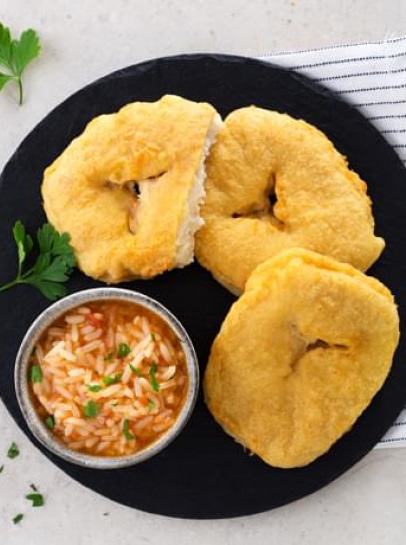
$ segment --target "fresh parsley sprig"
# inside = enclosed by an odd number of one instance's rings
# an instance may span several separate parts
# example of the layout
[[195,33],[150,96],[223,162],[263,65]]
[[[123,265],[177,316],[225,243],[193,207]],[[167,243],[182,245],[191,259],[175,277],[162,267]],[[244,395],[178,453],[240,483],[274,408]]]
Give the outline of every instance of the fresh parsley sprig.
[[39,56],[41,48],[39,37],[35,30],[31,29],[24,30],[21,35],[19,40],[12,39],[10,29],[0,23],[0,66],[6,69],[6,73],[0,72],[0,92],[6,84],[12,81],[17,83],[19,91],[19,103],[21,106],[23,99],[22,74],[27,65],[35,58]]
[[55,300],[66,294],[66,287],[62,284],[67,281],[75,264],[75,259],[72,248],[69,244],[70,238],[67,233],[59,234],[50,223],[44,224],[37,232],[36,236],[39,250],[39,254],[34,266],[23,272],[23,265],[34,244],[31,236],[27,234],[24,225],[19,220],[14,224],[13,234],[18,254],[18,266],[16,278],[12,281],[0,287],[0,292],[20,284],[29,284],[35,287],[48,299]]

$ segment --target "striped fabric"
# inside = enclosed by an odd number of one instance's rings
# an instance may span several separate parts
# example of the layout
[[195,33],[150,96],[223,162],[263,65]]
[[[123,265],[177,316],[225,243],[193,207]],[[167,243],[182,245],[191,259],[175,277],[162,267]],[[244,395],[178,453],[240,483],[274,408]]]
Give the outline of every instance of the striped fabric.
[[[260,56],[261,60],[267,60],[297,70],[325,86],[330,88],[357,107],[380,131],[395,149],[406,167],[406,36],[374,42],[339,45],[318,49],[282,52]],[[377,447],[406,446],[406,407]]]

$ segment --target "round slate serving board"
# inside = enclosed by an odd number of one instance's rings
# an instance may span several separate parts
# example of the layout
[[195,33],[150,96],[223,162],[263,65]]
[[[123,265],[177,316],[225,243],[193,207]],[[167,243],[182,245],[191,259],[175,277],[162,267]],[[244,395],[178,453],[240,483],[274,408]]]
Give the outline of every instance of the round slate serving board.
[[[406,308],[406,172],[394,151],[361,114],[323,88],[294,72],[256,60],[220,55],[192,55],[153,60],[121,70],[91,84],[68,99],[47,116],[24,141],[4,169],[0,184],[0,285],[14,277],[16,265],[16,253],[11,234],[13,223],[19,218],[32,233],[46,220],[41,206],[40,187],[43,171],[82,130],[90,119],[99,114],[112,112],[129,102],[139,100],[153,101],[168,93],[174,93],[196,101],[207,101],[213,104],[223,116],[237,108],[253,104],[303,118],[324,131],[348,158],[350,164],[368,183],[369,193],[373,200],[377,234],[386,238],[387,246],[382,257],[370,272],[379,278],[393,291],[402,314]],[[370,450],[392,423],[406,402],[406,337],[402,320],[402,336],[391,373],[382,389],[352,429],[325,455],[305,468],[283,471],[269,467],[256,457],[247,455],[242,448],[223,432],[209,414],[200,395],[195,412],[183,433],[167,450],[149,461],[132,468],[110,471],[99,471],[73,466],[48,453],[29,433],[17,404],[13,381],[14,359],[23,336],[31,321],[50,303],[28,285],[0,293],[0,395],[17,423],[34,443],[50,460],[80,483],[120,503],[154,513],[186,518],[220,518],[252,514],[283,505],[317,490],[342,474]],[[211,344],[234,298],[196,264],[146,282],[139,281],[122,285],[155,297],[177,315],[186,327],[196,347],[202,371],[205,367]],[[70,292],[101,285],[76,271],[68,286]]]

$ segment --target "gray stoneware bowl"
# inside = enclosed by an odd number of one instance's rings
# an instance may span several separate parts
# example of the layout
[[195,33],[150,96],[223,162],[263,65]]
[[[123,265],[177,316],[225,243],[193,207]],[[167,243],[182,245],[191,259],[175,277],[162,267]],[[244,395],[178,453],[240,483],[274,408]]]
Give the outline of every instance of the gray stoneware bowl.
[[[192,414],[197,397],[199,386],[199,370],[197,358],[192,342],[182,325],[172,313],[157,301],[143,294],[133,291],[123,289],[106,287],[86,290],[75,293],[64,298],[53,304],[40,314],[28,330],[21,344],[15,363],[15,388],[20,408],[30,430],[40,443],[53,453],[70,462],[85,467],[100,469],[111,469],[131,466],[146,460],[159,453],[171,443],[181,431]],[[70,310],[93,301],[118,300],[132,302],[157,314],[175,333],[181,342],[185,355],[189,381],[186,399],[175,423],[166,433],[148,447],[133,455],[118,457],[105,457],[84,454],[73,450],[64,445],[46,426],[37,413],[33,403],[28,382],[29,361],[35,344],[48,327],[58,318]]]

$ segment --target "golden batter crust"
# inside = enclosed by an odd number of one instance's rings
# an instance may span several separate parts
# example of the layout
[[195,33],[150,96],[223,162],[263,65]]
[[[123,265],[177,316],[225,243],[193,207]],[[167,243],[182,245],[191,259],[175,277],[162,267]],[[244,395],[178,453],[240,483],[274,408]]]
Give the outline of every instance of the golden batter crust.
[[[205,150],[206,138],[216,114],[213,107],[205,103],[196,103],[174,96],[166,96],[154,103],[132,103],[122,108],[118,113],[100,116],[92,120],[81,135],[75,139],[45,172],[42,189],[45,210],[49,220],[57,230],[69,232],[79,267],[90,277],[114,283],[139,277],[149,278],[175,267],[179,231],[188,211],[188,202]],[[132,182],[140,182],[141,196],[137,197],[131,186]]]
[[[308,123],[286,115],[252,106],[235,111],[227,117],[224,128],[217,138],[207,164],[206,200],[201,212],[206,225],[196,234],[196,257],[218,280],[235,293],[242,293],[247,279],[256,266],[281,251],[293,247],[303,247],[351,264],[362,271],[367,270],[384,249],[384,240],[374,236],[374,224],[370,201],[366,193],[366,185],[355,172],[349,170],[346,160],[323,133]],[[269,199],[269,194],[274,194],[277,202],[274,206]]]
[[391,367],[392,359],[399,340],[399,320],[396,306],[389,290],[374,278],[368,277],[351,266],[306,250],[292,248],[261,264],[248,279],[245,292],[230,310],[213,345],[204,381],[206,401],[216,420],[227,432],[270,465],[283,468],[305,466],[323,454],[345,433],[349,430],[383,384]]

